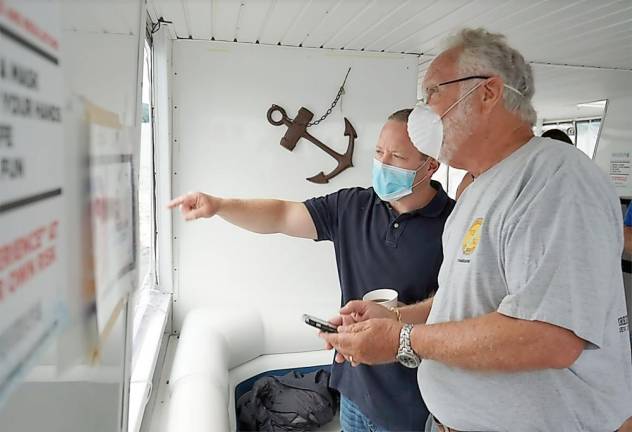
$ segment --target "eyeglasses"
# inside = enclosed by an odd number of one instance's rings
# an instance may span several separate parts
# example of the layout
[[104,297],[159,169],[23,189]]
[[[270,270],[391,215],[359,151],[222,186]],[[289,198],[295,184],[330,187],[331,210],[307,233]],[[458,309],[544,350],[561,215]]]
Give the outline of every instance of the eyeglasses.
[[491,78],[490,76],[474,75],[443,82],[432,86],[425,89],[422,99],[422,102],[427,104],[432,96],[439,91],[440,87],[451,84],[473,79],[487,79]]

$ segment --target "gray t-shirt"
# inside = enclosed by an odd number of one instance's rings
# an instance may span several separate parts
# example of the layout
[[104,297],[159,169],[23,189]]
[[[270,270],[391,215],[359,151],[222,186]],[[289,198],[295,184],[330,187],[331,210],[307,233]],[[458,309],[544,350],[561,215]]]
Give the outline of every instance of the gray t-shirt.
[[418,373],[420,389],[430,411],[445,425],[463,431],[615,431],[632,412],[632,362],[621,266],[621,255],[623,243],[621,213],[617,196],[609,180],[588,157],[571,146],[550,139],[534,138],[476,179],[464,192],[446,223],[443,238],[444,259],[439,276],[439,288],[428,320],[428,324],[462,320],[494,312],[521,319],[547,322],[570,330],[589,344],[571,368],[514,373],[479,372],[453,367],[431,360],[423,360]]

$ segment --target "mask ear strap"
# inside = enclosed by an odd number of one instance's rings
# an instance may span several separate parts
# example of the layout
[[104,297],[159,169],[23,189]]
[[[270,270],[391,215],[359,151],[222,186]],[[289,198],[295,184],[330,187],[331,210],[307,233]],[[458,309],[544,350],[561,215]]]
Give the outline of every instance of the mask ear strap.
[[523,93],[518,90],[515,88],[507,84],[503,84],[504,86],[505,87],[519,95],[524,97]]
[[459,103],[486,82],[482,80],[482,82],[475,86],[463,95],[460,97],[451,105],[448,108],[440,117],[441,118],[442,118]]
[[427,175],[425,176],[419,181],[412,185],[414,186],[411,187],[411,191],[413,189],[420,184],[425,181],[428,177]]
[[[417,182],[412,185],[411,190],[423,182],[429,177],[426,174],[421,180]],[[430,157],[427,157],[426,161],[415,171],[417,172],[425,166],[431,159]]]

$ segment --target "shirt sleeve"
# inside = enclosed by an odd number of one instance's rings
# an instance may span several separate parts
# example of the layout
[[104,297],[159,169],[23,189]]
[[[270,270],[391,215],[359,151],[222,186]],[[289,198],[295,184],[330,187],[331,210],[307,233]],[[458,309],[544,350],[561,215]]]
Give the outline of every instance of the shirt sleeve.
[[590,348],[601,347],[608,318],[607,313],[620,285],[614,278],[622,278],[619,264],[621,240],[617,236],[620,224],[609,202],[610,196],[604,197],[586,193],[570,184],[571,180],[559,172],[522,210],[520,218],[504,230],[501,247],[508,293],[499,306],[497,312],[516,318],[546,322],[572,331],[579,337],[590,343]]
[[324,240],[335,241],[338,229],[338,208],[341,191],[330,194],[310,199],[304,202],[311,216],[317,231],[317,237],[316,241],[322,241]]
[[624,225],[627,227],[632,227],[632,201],[628,206],[624,221]]

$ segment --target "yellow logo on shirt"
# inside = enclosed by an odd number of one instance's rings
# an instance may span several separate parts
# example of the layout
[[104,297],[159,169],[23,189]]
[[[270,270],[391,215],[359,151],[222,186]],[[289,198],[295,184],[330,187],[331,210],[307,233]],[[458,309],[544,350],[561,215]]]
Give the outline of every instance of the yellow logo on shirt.
[[483,218],[476,218],[466,233],[462,243],[462,248],[463,254],[468,255],[472,254],[477,247],[480,240],[481,235],[480,231],[483,224],[484,220]]

